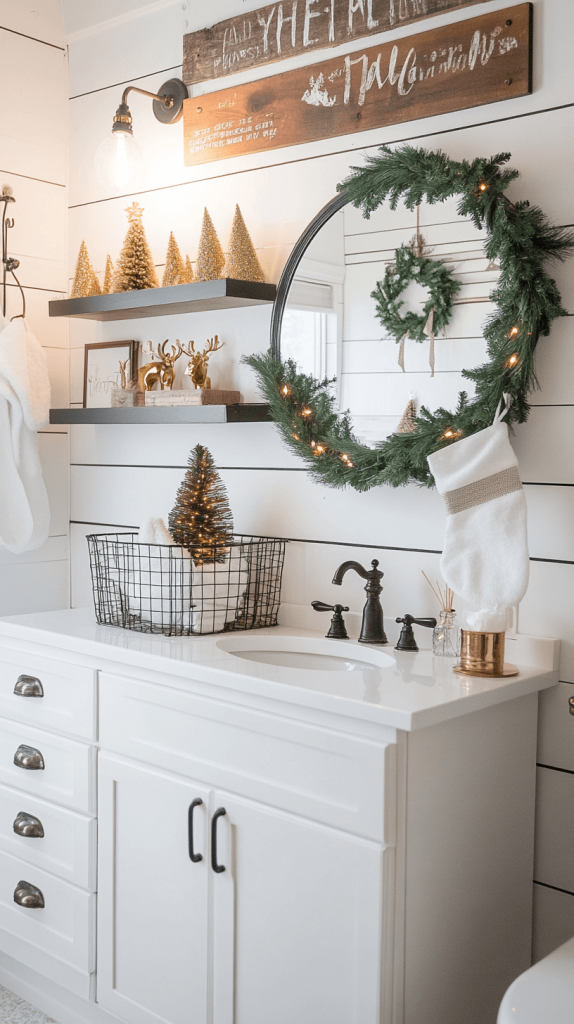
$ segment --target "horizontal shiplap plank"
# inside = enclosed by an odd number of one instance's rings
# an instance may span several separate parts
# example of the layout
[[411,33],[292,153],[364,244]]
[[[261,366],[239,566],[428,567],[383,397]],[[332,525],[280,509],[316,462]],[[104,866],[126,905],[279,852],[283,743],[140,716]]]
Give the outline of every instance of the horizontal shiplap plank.
[[534,635],[556,637],[561,639],[560,679],[566,682],[574,682],[574,619],[572,615],[572,609],[574,601],[574,566],[567,564],[554,564],[546,562],[531,562],[529,588],[520,606],[519,619],[519,632]]
[[[343,341],[342,372],[398,374],[403,373],[398,365],[399,345],[394,339],[380,338],[367,340]],[[478,365],[487,358],[486,343],[482,337],[451,339],[438,335],[435,340],[435,366],[437,372],[460,370]],[[405,370],[411,373],[429,373],[429,343],[428,339],[421,343],[407,337],[404,350]]]
[[69,568],[67,560],[57,560],[2,565],[0,573],[0,616],[5,616],[36,612],[56,610],[67,607],[69,599]]
[[511,440],[519,461],[520,473],[523,480],[537,482],[574,484],[574,450],[569,440],[574,434],[574,406],[566,407],[541,406],[532,408],[527,423],[520,425],[514,425]]
[[19,276],[23,284],[41,284],[41,282],[28,280],[24,273],[24,259],[29,258],[56,263],[64,263],[66,255],[66,189],[46,182],[21,177],[13,173],[1,173],[2,185],[9,184],[12,188],[15,202],[8,207],[9,216],[14,219],[14,227],[8,231],[9,253],[22,261]]
[[64,47],[62,24],[62,14],[60,0],[44,0],[40,3],[23,3],[18,0],[0,0],[0,25],[15,32],[19,32],[54,46]]
[[[67,124],[66,95],[67,66],[65,52],[32,39],[0,29],[0,83],[4,100],[0,125],[0,145],[2,169],[14,173],[64,185],[66,180],[66,128]],[[14,96],[14,102],[5,102],[8,96]]]
[[37,549],[16,554],[9,551],[6,548],[0,547],[0,566],[17,565],[39,562],[49,562],[66,560],[68,557],[68,536],[66,532],[66,535],[50,536],[46,542],[41,547]]
[[190,451],[197,443],[207,446],[218,466],[239,467],[301,468],[301,463],[282,443],[278,429],[273,423],[203,424],[164,424],[160,427],[149,424],[116,426],[110,425],[72,425],[71,430],[71,463],[76,464],[106,464],[128,466],[186,466]]
[[369,373],[351,373],[342,375],[341,388],[341,407],[366,416],[400,416],[404,412],[411,393],[415,394],[418,407],[423,404],[435,411],[439,406],[455,410],[459,392],[464,389],[471,398],[475,391],[473,382],[464,380],[458,372],[440,372],[431,378],[428,367],[429,341],[421,346],[427,359],[427,372]]
[[69,400],[68,361],[68,354],[65,349],[55,348],[46,348],[45,352],[50,380],[51,388],[51,406],[59,408],[68,406]]
[[69,470],[68,459],[69,443],[67,434],[46,433],[42,432],[38,435],[41,463],[49,500],[51,517],[50,522],[50,536],[66,534],[68,529],[69,513]]

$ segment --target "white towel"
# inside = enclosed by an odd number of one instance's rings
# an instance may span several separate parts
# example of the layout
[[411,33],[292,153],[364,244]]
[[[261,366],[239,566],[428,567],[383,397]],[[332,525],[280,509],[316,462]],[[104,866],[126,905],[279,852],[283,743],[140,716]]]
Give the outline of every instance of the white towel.
[[13,552],[18,553],[40,547],[48,537],[50,517],[49,505],[38,452],[37,430],[46,425],[49,417],[50,388],[44,351],[21,318],[11,323],[0,317],[0,480],[0,542]]
[[428,457],[428,463],[438,489],[445,501],[447,516],[444,547],[440,565],[442,576],[449,587],[469,604],[474,611],[466,614],[466,624],[469,629],[480,631],[502,631],[506,629],[509,610],[520,602],[526,591],[529,577],[526,502],[517,467],[517,460],[509,441],[508,427],[502,420],[509,407],[508,401],[503,413],[498,410],[492,426],[458,441]]

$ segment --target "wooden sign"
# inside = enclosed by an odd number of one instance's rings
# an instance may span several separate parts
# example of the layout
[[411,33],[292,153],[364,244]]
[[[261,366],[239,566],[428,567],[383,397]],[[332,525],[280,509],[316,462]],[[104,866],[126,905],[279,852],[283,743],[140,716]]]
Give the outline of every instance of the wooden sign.
[[185,35],[183,45],[183,81],[189,85],[257,67],[320,48],[331,47],[350,40],[376,34],[435,15],[485,2],[485,0],[285,0],[221,22],[210,28]]
[[248,84],[184,100],[184,163],[192,165],[340,136],[528,94],[531,90],[532,3],[523,4],[367,49]]

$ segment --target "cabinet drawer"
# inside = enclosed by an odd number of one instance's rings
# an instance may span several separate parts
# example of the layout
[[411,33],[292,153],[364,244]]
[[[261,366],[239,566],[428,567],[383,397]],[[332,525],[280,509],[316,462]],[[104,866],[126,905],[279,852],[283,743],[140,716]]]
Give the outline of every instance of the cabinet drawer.
[[[43,974],[46,954],[86,974],[92,973],[95,968],[95,896],[65,882],[19,859],[0,851],[0,948]],[[41,890],[45,904],[44,908],[31,908],[18,905],[14,900],[15,889],[22,880]],[[16,954],[10,944],[10,936],[14,937],[18,950]],[[28,949],[26,957],[21,956],[24,944]]]
[[560,683],[555,687],[541,692],[539,696],[539,716],[537,761],[543,764],[574,771],[574,714],[571,713],[570,699],[574,699],[574,685],[567,683]]
[[556,770],[538,767],[537,772],[535,850],[535,865],[534,876],[536,881],[574,892],[574,774]]
[[[96,819],[75,812],[4,786],[0,786],[0,850],[46,870],[69,882],[91,891],[96,890],[96,846],[97,842]],[[22,834],[29,831],[43,832],[43,836]],[[41,829],[33,820],[29,821],[30,815],[40,823]],[[15,822],[21,831],[14,831]]]
[[[27,725],[0,719],[0,784],[6,784],[31,795],[55,802],[91,814],[95,813],[95,749],[84,744],[33,728]],[[39,770],[31,770],[14,765],[14,756],[21,745],[33,748],[41,753],[45,767]]]
[[533,917],[533,963],[537,962],[574,936],[574,895],[534,883]]
[[389,800],[384,800],[385,774],[392,779],[395,747],[192,694],[172,688],[101,673],[100,678],[100,744],[104,748],[277,807],[372,839],[394,843],[394,795],[389,785]]
[[[70,733],[89,740],[95,739],[95,672],[88,668],[54,660],[25,651],[0,649],[0,716],[60,732]],[[43,696],[27,696],[14,692],[15,685],[22,675],[37,679],[41,684]]]

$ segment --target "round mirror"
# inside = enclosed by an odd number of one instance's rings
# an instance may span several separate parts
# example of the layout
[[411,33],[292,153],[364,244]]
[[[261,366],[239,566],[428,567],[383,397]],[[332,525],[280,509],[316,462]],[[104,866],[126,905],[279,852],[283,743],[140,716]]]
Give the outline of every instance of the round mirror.
[[[474,397],[474,383],[462,377],[462,369],[475,367],[488,359],[483,332],[484,319],[495,309],[489,297],[499,277],[499,266],[488,259],[483,248],[487,233],[476,228],[471,219],[458,216],[456,199],[432,205],[424,203],[415,211],[409,211],[401,201],[394,212],[385,203],[367,219],[341,194],[319,212],[296,244],[279,283],[271,330],[272,351],[283,360],[291,358],[302,372],[320,379],[336,377],[338,409],[350,411],[355,435],[370,445],[395,432],[412,397],[418,411],[421,407],[455,409],[461,390]],[[396,255],[401,246],[450,270],[455,290],[445,327],[433,331],[432,316],[427,335],[420,341],[405,331],[400,339],[394,336],[383,326],[374,293],[389,267],[394,274]],[[395,277],[395,311],[401,320],[409,313],[421,314],[429,305],[429,290],[413,278],[400,282]]]

